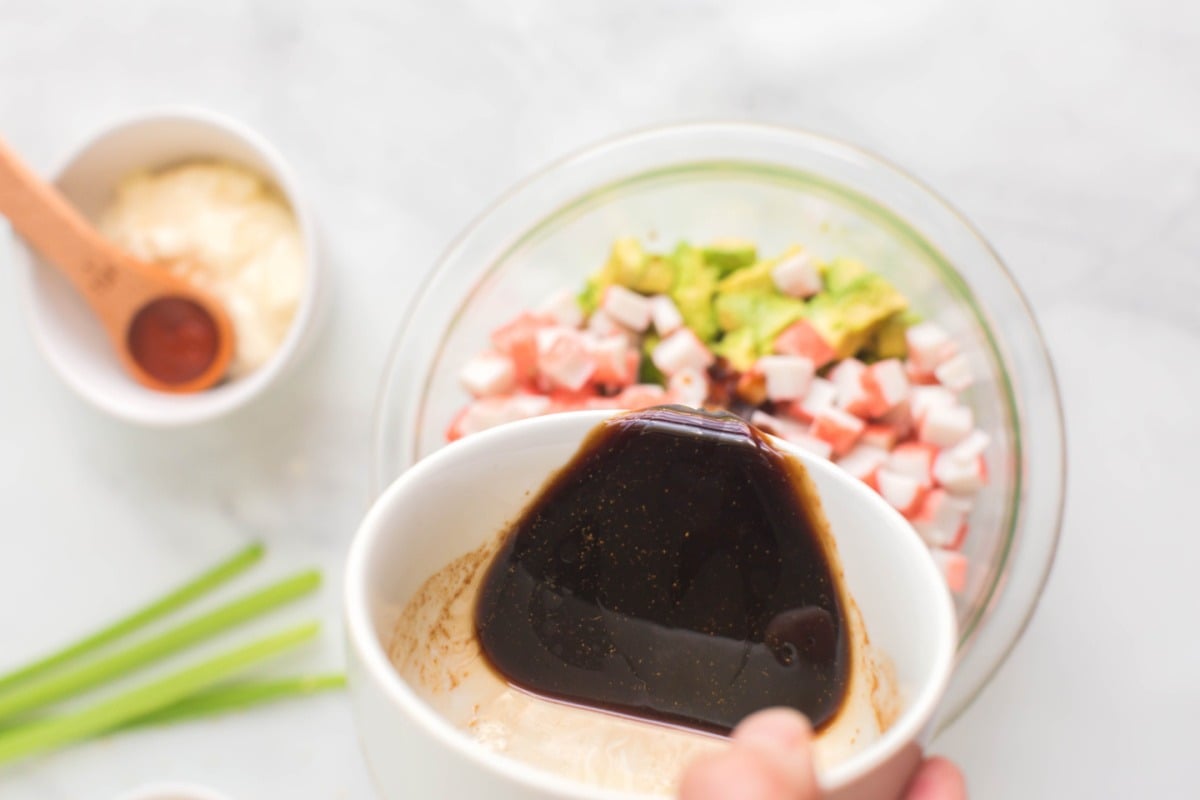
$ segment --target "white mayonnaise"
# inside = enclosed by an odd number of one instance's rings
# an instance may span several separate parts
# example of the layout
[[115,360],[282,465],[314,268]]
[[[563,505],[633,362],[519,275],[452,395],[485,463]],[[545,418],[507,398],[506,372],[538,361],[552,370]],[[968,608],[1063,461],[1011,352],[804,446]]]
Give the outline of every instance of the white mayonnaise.
[[141,260],[163,266],[222,300],[235,328],[236,346],[228,377],[236,379],[262,366],[280,347],[292,323],[305,283],[305,253],[297,220],[284,198],[262,177],[239,166],[212,162],[193,162],[151,173],[134,173],[120,182],[114,201],[100,219],[101,230],[113,241]]

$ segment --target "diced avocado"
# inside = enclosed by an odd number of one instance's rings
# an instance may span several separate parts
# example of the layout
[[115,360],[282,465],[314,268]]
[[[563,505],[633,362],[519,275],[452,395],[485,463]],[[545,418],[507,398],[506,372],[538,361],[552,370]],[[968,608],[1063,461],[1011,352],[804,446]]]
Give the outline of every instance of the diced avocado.
[[770,343],[785,328],[808,314],[805,302],[783,295],[768,291],[723,292],[717,295],[715,305],[718,324],[724,331],[733,331],[744,328],[753,330],[757,343]]
[[625,285],[634,290],[647,295],[663,294],[669,292],[675,284],[676,276],[676,270],[674,264],[668,259],[660,255],[652,255],[645,262],[642,271],[633,282]]
[[822,266],[821,272],[824,285],[824,291],[833,294],[839,294],[859,278],[869,273],[866,266],[857,260],[846,258],[837,258]]
[[714,353],[727,359],[733,368],[742,371],[750,370],[760,355],[760,348],[753,329],[748,326],[729,332],[718,342],[713,345]]
[[910,324],[907,319],[907,311],[892,315],[884,320],[878,327],[868,345],[869,353],[876,359],[903,358],[907,357],[907,346],[905,333]]
[[608,262],[612,265],[614,282],[632,290],[644,294],[656,294],[668,292],[675,283],[675,267],[669,260],[658,254],[647,254],[640,243],[635,239],[626,237],[615,241]]
[[710,265],[716,267],[722,276],[751,265],[757,260],[757,249],[754,243],[741,239],[729,238],[715,241],[702,249],[703,259]]
[[836,291],[828,291],[813,298],[809,305],[811,323],[835,351],[839,359],[852,356],[865,346],[878,327],[888,318],[905,310],[907,306],[905,298],[883,278],[873,273],[864,273],[844,284]]
[[720,281],[717,288],[719,294],[751,291],[756,292],[768,292],[776,290],[771,273],[776,261],[772,260],[765,260],[732,273]]
[[675,283],[676,266],[668,259],[658,254],[647,254],[638,240],[629,236],[615,240],[608,260],[600,270],[590,276],[579,298],[580,305],[588,315],[599,307],[603,299],[604,290],[615,284],[643,294],[656,294],[668,292]]
[[634,284],[645,269],[649,258],[641,244],[637,239],[630,237],[623,237],[614,241],[605,269],[611,276],[612,282],[632,289]]
[[729,332],[748,326],[750,322],[755,316],[760,300],[767,293],[756,291],[745,291],[743,292],[725,292],[717,295],[714,305],[718,326],[722,331]]
[[797,321],[807,316],[807,306],[803,301],[780,294],[770,294],[765,297],[759,307],[757,317],[750,321],[750,327],[754,330],[761,349],[765,352],[769,352],[776,337],[784,330]]
[[660,371],[651,358],[653,351],[662,338],[656,333],[650,331],[644,337],[641,343],[642,356],[639,363],[638,382],[643,383],[651,383],[666,386],[666,376]]
[[715,338],[718,331],[713,305],[713,298],[717,285],[719,270],[705,262],[699,250],[682,243],[669,258],[673,266],[675,274],[675,283],[670,292],[686,324],[703,341],[710,344]]

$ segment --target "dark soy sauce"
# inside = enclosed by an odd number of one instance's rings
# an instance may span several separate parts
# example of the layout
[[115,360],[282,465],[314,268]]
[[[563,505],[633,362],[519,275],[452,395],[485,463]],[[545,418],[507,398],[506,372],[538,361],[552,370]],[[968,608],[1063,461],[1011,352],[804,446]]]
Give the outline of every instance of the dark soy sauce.
[[724,735],[755,710],[781,705],[799,709],[819,728],[834,717],[842,704],[850,674],[849,633],[820,515],[801,481],[800,466],[778,452],[739,417],[663,407],[614,417],[595,429],[569,464],[548,483],[510,530],[485,576],[475,610],[476,633],[485,656],[495,670],[516,687],[553,699]]

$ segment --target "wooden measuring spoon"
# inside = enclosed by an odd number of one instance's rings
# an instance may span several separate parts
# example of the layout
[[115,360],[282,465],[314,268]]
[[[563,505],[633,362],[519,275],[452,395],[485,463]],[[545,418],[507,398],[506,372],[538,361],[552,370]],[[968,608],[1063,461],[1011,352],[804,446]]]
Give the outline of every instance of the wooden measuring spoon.
[[139,261],[103,237],[54,187],[41,179],[0,138],[0,213],[8,218],[17,232],[48,262],[58,268],[83,295],[103,325],[126,371],[142,385],[164,392],[191,393],[210,388],[224,377],[233,354],[234,335],[230,319],[220,302],[167,270]]

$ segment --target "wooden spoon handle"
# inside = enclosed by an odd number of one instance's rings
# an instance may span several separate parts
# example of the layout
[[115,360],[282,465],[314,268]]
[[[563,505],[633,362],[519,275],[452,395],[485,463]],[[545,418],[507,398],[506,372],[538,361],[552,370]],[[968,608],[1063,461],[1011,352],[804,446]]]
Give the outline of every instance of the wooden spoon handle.
[[57,189],[37,176],[11,149],[4,140],[0,138],[0,213],[8,218],[17,232],[48,261],[60,269],[93,305],[104,303],[119,281],[121,263],[126,259],[124,253],[98,233],[87,220],[66,201]]

